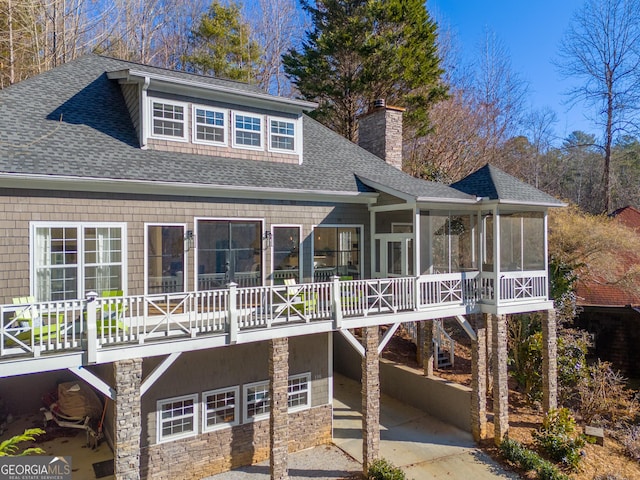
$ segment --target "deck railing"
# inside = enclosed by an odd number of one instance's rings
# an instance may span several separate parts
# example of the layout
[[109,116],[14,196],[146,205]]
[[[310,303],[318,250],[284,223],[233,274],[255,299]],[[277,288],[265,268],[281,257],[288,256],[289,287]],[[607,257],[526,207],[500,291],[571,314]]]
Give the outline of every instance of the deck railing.
[[[358,320],[377,315],[399,314],[435,310],[444,315],[448,309],[472,310],[480,303],[493,301],[493,284],[476,271],[452,274],[377,279],[340,281],[336,276],[330,282],[268,286],[240,286],[233,283],[222,289],[200,291],[99,298],[94,294],[83,300],[44,302],[21,305],[0,305],[0,358],[14,356],[38,357],[44,352],[87,351],[89,360],[101,348],[141,345],[163,339],[203,337],[209,335],[226,335],[232,343],[240,333],[260,329],[266,331],[272,327],[348,320],[351,326],[358,326]],[[515,303],[546,298],[547,286],[544,272],[507,273],[500,278],[500,301]]]

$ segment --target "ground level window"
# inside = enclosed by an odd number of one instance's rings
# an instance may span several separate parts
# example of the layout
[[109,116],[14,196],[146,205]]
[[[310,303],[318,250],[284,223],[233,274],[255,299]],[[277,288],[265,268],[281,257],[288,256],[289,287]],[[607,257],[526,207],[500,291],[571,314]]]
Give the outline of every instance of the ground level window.
[[239,393],[238,387],[233,387],[203,393],[204,416],[203,431],[209,431],[228,426],[236,425],[238,423]]
[[290,411],[300,410],[305,409],[310,407],[310,376],[309,372],[304,374],[289,377],[288,384],[288,407]]
[[157,408],[157,423],[158,427],[157,437],[158,443],[171,440],[192,436],[197,433],[197,396],[196,394],[158,401]]
[[245,421],[249,421],[263,419],[268,417],[270,410],[269,383],[267,382],[259,382],[261,383],[246,384],[244,388],[245,410],[244,415]]

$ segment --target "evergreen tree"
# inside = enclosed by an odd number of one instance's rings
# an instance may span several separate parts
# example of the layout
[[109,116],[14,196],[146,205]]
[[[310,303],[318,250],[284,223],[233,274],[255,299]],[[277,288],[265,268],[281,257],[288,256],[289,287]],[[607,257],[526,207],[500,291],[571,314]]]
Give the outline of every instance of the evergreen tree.
[[321,121],[350,140],[355,140],[357,136],[356,118],[376,99],[383,98],[390,104],[407,107],[407,119],[423,129],[427,127],[427,110],[430,105],[446,96],[446,89],[440,81],[441,70],[436,43],[436,24],[431,19],[421,0],[320,0],[313,2],[302,0],[303,8],[309,13],[313,27],[307,34],[300,50],[292,49],[283,57],[285,71],[305,99],[319,102],[319,107],[314,114]]
[[193,53],[184,57],[184,63],[187,70],[218,77],[255,83],[256,75],[261,55],[261,47],[251,39],[249,24],[242,21],[241,13],[238,4],[231,2],[226,6],[221,4],[218,0],[214,0],[207,13],[203,15],[198,26],[192,32],[192,40],[194,44]]

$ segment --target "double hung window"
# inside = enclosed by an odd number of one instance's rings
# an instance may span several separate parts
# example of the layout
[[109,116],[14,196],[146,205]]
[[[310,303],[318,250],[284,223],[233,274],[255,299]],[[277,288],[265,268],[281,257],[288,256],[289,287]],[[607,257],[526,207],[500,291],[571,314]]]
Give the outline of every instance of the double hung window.
[[209,431],[237,424],[239,415],[239,387],[232,387],[230,388],[216,390],[203,393],[203,431]]
[[158,443],[171,440],[192,436],[197,434],[198,403],[197,394],[183,396],[165,400],[158,401],[157,406],[157,439]]
[[244,113],[234,112],[234,133],[233,142],[234,146],[246,148],[259,149],[263,149],[262,132],[262,116]]
[[285,151],[289,153],[296,151],[296,125],[293,121],[282,119],[277,119],[271,118],[269,121],[269,148],[272,150],[278,150]]
[[47,224],[33,223],[32,228],[32,245],[33,290],[38,301],[53,301],[83,298],[87,292],[94,291],[99,294],[106,290],[124,290],[125,226],[116,224]]
[[186,104],[164,101],[152,100],[152,135],[158,137],[165,137],[165,138],[186,140]]
[[227,122],[226,118],[227,116],[226,111],[207,107],[194,106],[193,114],[194,128],[194,143],[206,143],[226,145],[227,141],[226,128]]

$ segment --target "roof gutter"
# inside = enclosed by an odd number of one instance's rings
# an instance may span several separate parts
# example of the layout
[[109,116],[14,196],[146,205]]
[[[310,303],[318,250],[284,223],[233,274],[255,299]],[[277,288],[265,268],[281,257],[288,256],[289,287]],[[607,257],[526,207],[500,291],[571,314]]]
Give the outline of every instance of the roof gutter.
[[6,173],[0,173],[0,188],[9,188],[85,192],[154,195],[189,196],[194,197],[284,200],[315,202],[366,204],[374,204],[379,194],[372,192],[328,191],[324,190],[299,190],[258,187],[221,185],[121,179],[112,179],[50,175],[41,175]]
[[143,71],[132,69],[125,69],[116,71],[106,72],[109,79],[121,80],[138,83],[150,81],[174,85],[178,85],[189,88],[205,90],[251,98],[281,105],[286,105],[296,107],[306,111],[310,111],[318,108],[318,103],[282,97],[278,97],[265,93],[247,91],[235,88],[231,86],[214,85],[209,83],[193,80],[182,79],[160,74],[152,74]]

